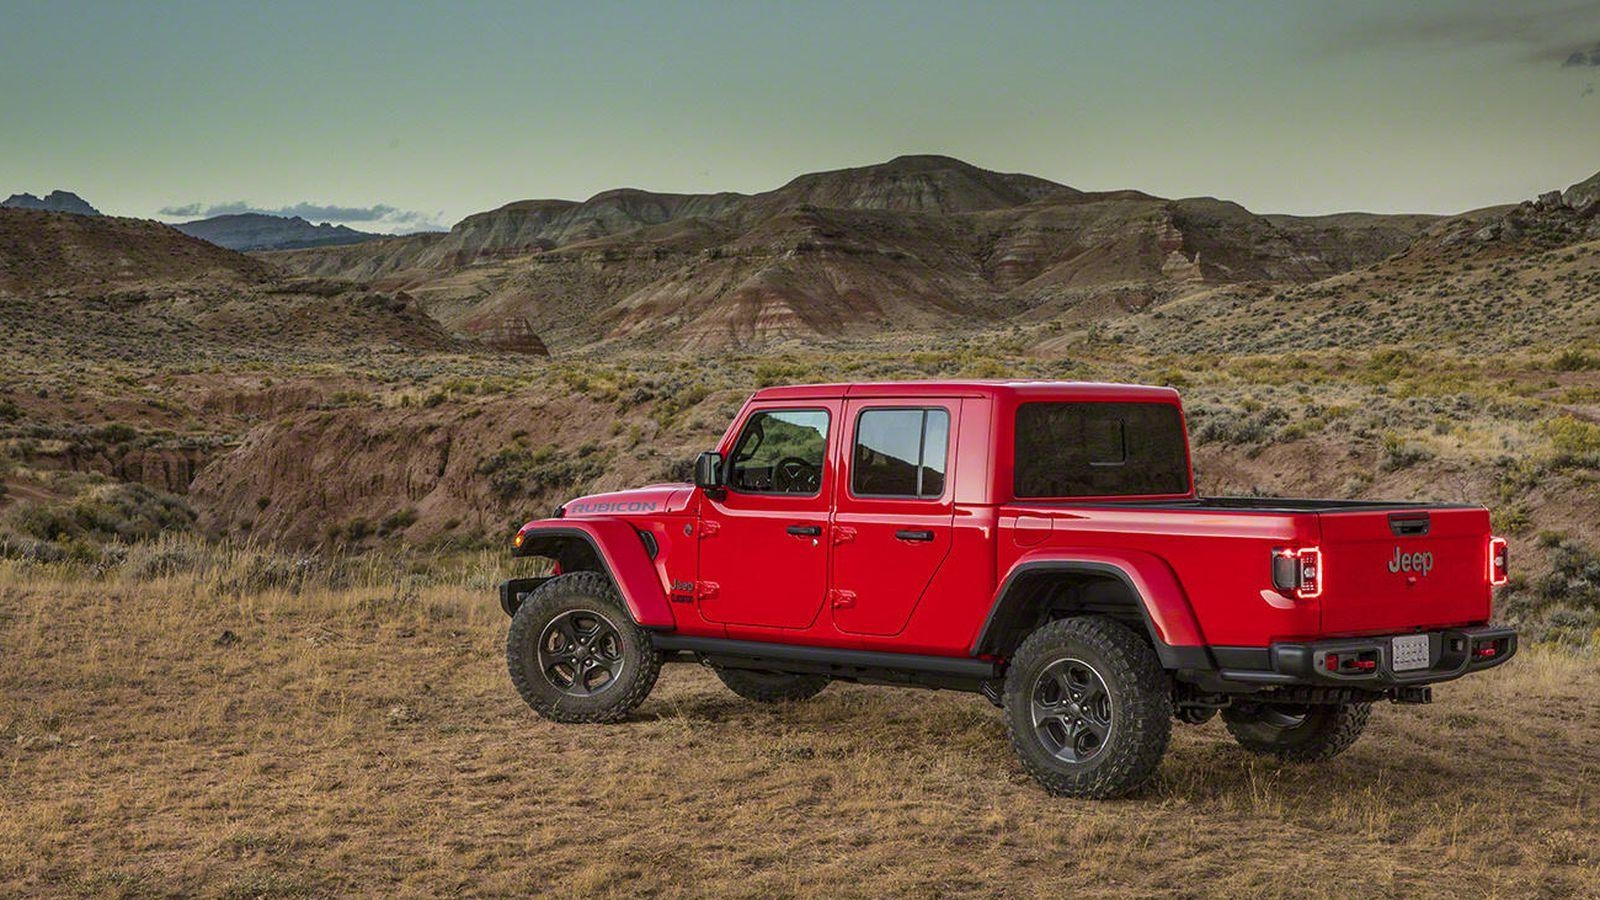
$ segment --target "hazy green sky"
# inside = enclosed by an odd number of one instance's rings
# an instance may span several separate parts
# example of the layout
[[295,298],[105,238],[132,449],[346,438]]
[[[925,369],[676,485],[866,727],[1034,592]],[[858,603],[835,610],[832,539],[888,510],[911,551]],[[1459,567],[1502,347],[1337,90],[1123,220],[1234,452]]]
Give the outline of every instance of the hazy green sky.
[[527,197],[582,198],[615,186],[671,191],[765,190],[807,171],[879,162],[903,153],[946,153],[988,168],[1034,173],[1087,190],[1134,187],[1165,196],[1218,195],[1266,212],[1451,211],[1522,199],[1600,171],[1600,71],[1586,56],[1600,41],[1600,2],[1346,2],[860,3],[437,3],[404,8],[389,2],[29,3],[0,0],[0,193],[72,189],[108,213],[149,217],[171,207],[335,205],[378,210],[381,230],[427,221],[448,224],[471,212]]

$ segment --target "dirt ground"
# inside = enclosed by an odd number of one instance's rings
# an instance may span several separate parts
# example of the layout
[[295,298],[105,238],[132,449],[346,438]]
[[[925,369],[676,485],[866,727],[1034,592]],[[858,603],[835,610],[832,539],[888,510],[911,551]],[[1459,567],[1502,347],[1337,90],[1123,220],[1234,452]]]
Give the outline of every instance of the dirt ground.
[[703,669],[672,665],[634,719],[616,726],[560,726],[538,720],[514,694],[503,667],[504,618],[483,586],[299,592],[242,590],[215,577],[73,578],[0,563],[0,894],[29,895],[276,897],[280,896],[505,894],[732,896],[1039,895],[1438,896],[1600,896],[1600,680],[1594,657],[1532,650],[1495,672],[1440,688],[1432,707],[1380,707],[1364,740],[1334,763],[1306,768],[1253,758],[1236,747],[1218,723],[1179,727],[1156,783],[1140,797],[1111,803],[1056,800],[1042,793],[1013,759],[998,712],[974,695],[836,685],[804,704],[765,708],[736,698]]

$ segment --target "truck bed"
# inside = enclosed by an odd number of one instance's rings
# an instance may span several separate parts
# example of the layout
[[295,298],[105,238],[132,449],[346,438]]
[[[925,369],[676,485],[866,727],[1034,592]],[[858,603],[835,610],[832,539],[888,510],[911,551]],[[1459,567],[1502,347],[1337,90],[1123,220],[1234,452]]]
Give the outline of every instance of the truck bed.
[[[1021,554],[1051,545],[1075,552],[1123,553],[1133,551],[1161,559],[1178,577],[1209,643],[1220,646],[1261,646],[1272,641],[1362,636],[1481,624],[1490,617],[1491,590],[1488,582],[1489,518],[1485,508],[1471,504],[1255,497],[1201,497],[1158,500],[1025,500],[1008,504],[1020,533],[1009,540]],[[1320,584],[1310,596],[1291,596],[1274,587],[1271,567],[1274,553],[1316,549]]]
[[1465,509],[1475,508],[1474,504],[1422,501],[1383,501],[1234,496],[1204,497],[1184,500],[1074,501],[1017,501],[1017,505],[1063,507],[1133,507],[1147,509],[1167,509],[1189,511],[1221,511],[1275,513],[1315,513],[1370,512],[1406,510]]

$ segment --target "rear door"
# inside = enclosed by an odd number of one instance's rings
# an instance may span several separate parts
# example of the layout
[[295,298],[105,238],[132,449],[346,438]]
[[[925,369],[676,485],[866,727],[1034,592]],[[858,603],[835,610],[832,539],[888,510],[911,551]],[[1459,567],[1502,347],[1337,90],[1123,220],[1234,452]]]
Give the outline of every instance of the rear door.
[[1488,575],[1489,516],[1482,508],[1419,508],[1414,510],[1332,512],[1319,514],[1323,563],[1322,627],[1326,635],[1398,632],[1480,622],[1489,618],[1491,597]]
[[850,401],[845,404],[845,430],[841,438],[842,474],[835,488],[834,540],[830,593],[833,621],[841,632],[865,635],[892,635],[902,631],[952,545],[953,481],[951,466],[951,437],[958,425],[959,401],[918,399],[915,403],[888,401]]

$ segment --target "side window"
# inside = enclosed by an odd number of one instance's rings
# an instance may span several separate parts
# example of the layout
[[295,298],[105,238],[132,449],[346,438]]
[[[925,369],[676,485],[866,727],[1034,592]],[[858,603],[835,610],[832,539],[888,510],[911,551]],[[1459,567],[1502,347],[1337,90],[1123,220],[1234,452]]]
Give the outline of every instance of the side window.
[[814,495],[821,490],[822,469],[826,454],[829,416],[826,410],[760,411],[751,416],[735,445],[730,466],[728,483],[730,488],[739,492]]
[[852,460],[851,492],[858,496],[937,498],[944,493],[949,430],[949,413],[941,408],[922,409],[870,409],[862,412],[857,423]]

